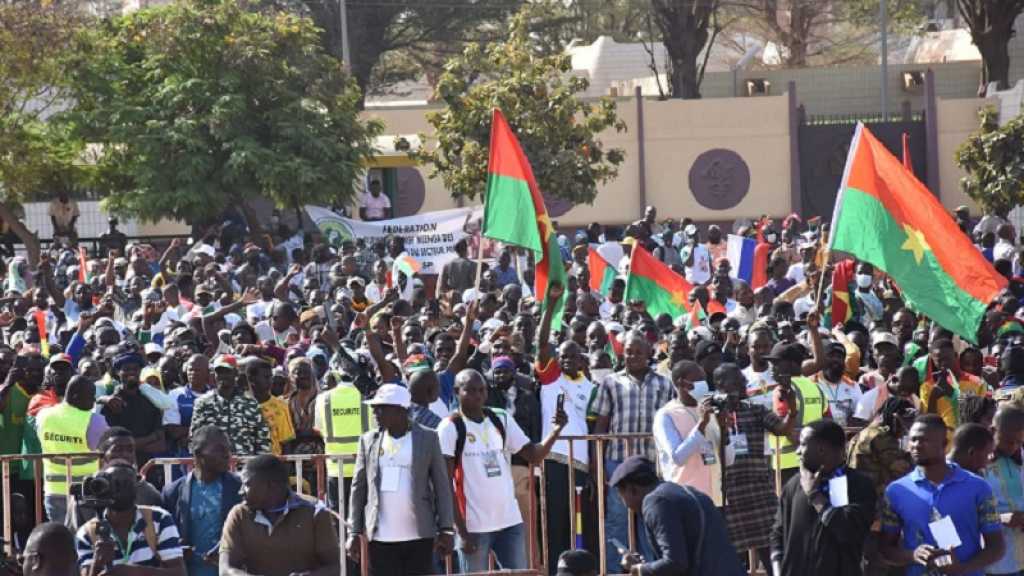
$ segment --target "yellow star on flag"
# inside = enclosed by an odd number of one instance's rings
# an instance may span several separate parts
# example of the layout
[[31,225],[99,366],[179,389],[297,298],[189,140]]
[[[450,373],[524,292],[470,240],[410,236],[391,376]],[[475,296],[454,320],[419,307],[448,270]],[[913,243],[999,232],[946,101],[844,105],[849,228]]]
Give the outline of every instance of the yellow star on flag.
[[546,211],[537,216],[538,227],[540,231],[542,245],[546,245],[549,238],[553,233],[553,225]]
[[901,250],[908,250],[912,252],[917,264],[920,264],[925,252],[931,250],[922,232],[913,228],[909,224],[904,224],[904,228],[907,238],[901,246]]
[[671,296],[672,302],[686,308],[687,302],[687,296],[682,290],[672,291]]

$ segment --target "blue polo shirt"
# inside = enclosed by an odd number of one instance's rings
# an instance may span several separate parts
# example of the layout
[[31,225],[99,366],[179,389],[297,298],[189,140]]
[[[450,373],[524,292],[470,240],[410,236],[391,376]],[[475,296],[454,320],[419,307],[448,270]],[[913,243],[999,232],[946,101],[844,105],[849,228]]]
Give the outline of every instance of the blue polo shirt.
[[[950,470],[945,479],[937,486],[928,480],[920,467],[890,484],[886,489],[882,513],[881,530],[889,534],[902,534],[903,549],[912,550],[921,544],[937,545],[928,526],[930,522],[948,515],[956,528],[961,544],[954,551],[956,557],[961,563],[971,559],[981,550],[981,535],[998,532],[1001,528],[991,487],[984,479],[964,470],[953,463],[948,463]],[[925,574],[925,566],[913,564],[906,568],[906,576],[917,576]],[[984,571],[976,571],[966,576],[982,576]]]

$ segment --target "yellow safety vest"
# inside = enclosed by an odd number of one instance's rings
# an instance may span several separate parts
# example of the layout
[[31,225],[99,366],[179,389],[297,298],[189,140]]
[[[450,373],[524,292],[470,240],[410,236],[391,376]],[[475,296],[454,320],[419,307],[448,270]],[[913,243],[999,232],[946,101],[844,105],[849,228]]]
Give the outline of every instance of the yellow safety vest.
[[[87,430],[93,413],[80,409],[64,402],[40,411],[37,417],[37,428],[42,454],[91,452],[87,440]],[[46,494],[56,495],[69,493],[65,458],[43,459],[43,487]],[[98,457],[72,457],[71,479],[72,483],[78,483],[98,470]]]
[[[826,404],[826,400],[816,382],[806,377],[792,378],[793,388],[796,394],[797,416],[796,434],[799,434],[802,427],[823,417]],[[768,438],[772,452],[771,463],[773,469],[777,469],[777,464],[782,470],[799,467],[799,459],[796,453],[797,446],[786,437],[780,437],[769,433]],[[777,460],[774,452],[777,442],[782,456]]]
[[[340,385],[328,392],[317,397],[316,409],[322,411],[324,430],[321,430],[325,439],[325,455],[357,455],[360,435],[369,429],[369,415],[360,392],[353,386]],[[337,459],[328,459],[326,465],[328,477],[339,477],[339,465]],[[354,457],[343,465],[343,477],[352,478],[354,470]]]

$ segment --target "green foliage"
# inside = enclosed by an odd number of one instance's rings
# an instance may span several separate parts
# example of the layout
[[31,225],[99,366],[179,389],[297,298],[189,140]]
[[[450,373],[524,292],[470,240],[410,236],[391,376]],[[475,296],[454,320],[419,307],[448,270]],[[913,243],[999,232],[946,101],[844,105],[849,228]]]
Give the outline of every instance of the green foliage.
[[1024,156],[1020,153],[1024,148],[1024,115],[1019,115],[1003,126],[998,126],[998,113],[993,107],[986,107],[979,112],[981,128],[967,139],[956,152],[956,164],[968,173],[960,182],[965,193],[988,212],[1005,215],[1013,207],[1024,203]]
[[381,125],[361,122],[358,117],[359,92],[339,61],[319,48],[318,31],[310,20],[290,14],[251,10],[245,0],[188,0],[110,20],[84,36],[76,51],[79,56],[71,70],[77,106],[65,116],[83,138],[103,145],[98,162],[98,187],[110,195],[104,199],[105,209],[151,220],[168,216],[200,222],[252,195],[264,195],[282,206],[350,201]]
[[605,99],[595,103],[581,101],[578,95],[588,87],[587,79],[571,75],[571,61],[565,54],[547,54],[529,32],[532,21],[541,16],[534,10],[526,9],[513,18],[508,38],[504,42],[469,46],[462,54],[447,63],[436,90],[438,97],[447,107],[427,116],[435,131],[437,146],[414,152],[412,156],[432,166],[431,177],[440,176],[454,197],[474,199],[483,193],[486,186],[491,113],[494,108],[501,109],[520,140],[542,191],[575,203],[591,203],[596,196],[598,185],[615,178],[625,155],[621,149],[605,149],[596,136],[606,129],[625,130],[625,124],[617,118],[614,100]]
[[71,9],[55,5],[40,6],[34,3],[0,4],[0,82],[0,201],[16,204],[37,197],[43,197],[61,190],[69,191],[88,179],[90,169],[80,156],[85,147],[62,126],[46,122],[48,117],[68,103],[64,56],[86,20]]

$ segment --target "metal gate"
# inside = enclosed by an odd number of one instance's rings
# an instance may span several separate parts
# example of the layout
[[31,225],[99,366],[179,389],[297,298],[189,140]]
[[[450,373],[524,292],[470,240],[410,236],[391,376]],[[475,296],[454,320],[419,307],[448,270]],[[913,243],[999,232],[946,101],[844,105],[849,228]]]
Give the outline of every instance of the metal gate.
[[881,142],[899,158],[902,153],[902,136],[905,132],[909,137],[909,146],[915,175],[923,182],[927,182],[926,135],[923,113],[907,114],[900,120],[846,116],[803,116],[799,128],[799,156],[801,179],[801,212],[804,217],[819,216],[826,220],[830,220],[845,166],[852,136],[858,122],[864,122]]

